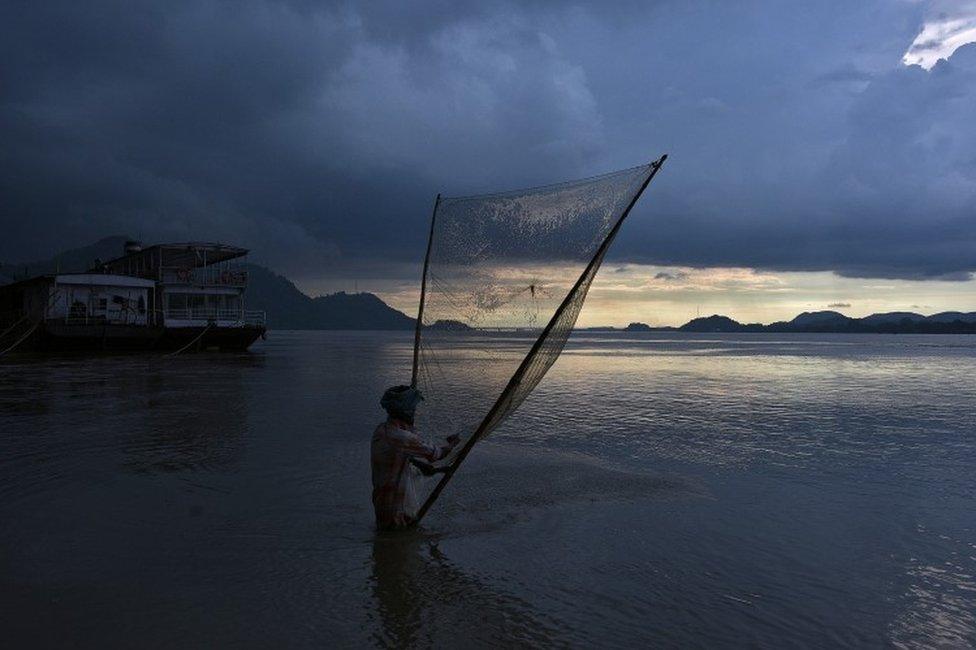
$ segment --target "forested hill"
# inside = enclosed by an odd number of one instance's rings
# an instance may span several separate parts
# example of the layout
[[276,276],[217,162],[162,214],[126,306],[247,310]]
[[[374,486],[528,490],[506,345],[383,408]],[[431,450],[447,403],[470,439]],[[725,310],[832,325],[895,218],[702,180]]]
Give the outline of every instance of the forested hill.
[[303,293],[288,279],[258,265],[248,265],[249,284],[245,298],[248,309],[266,310],[268,317],[269,327],[273,329],[314,329],[333,330],[337,329],[406,330],[414,328],[415,320],[383,302],[379,297],[370,293],[338,293],[312,298]]
[[122,254],[125,243],[130,239],[124,236],[110,236],[86,246],[63,251],[50,258],[26,263],[5,264],[0,262],[0,285],[28,277],[58,272],[67,273],[75,273],[82,272],[92,267],[96,260],[106,261],[118,257]]

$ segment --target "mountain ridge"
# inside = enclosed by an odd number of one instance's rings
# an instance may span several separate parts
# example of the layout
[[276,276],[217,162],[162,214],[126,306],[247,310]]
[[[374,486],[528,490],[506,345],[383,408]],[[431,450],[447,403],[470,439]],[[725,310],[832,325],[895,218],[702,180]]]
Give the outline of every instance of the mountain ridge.
[[976,333],[976,312],[941,312],[927,316],[912,312],[894,312],[876,313],[860,318],[852,318],[835,311],[803,312],[790,321],[780,321],[765,325],[757,323],[743,324],[724,316],[716,315],[695,319],[675,329],[679,331],[694,332],[782,332],[827,333]]
[[[260,265],[246,264],[250,280],[244,299],[248,309],[264,310],[268,316],[269,326],[276,329],[323,330],[409,330],[415,328],[415,319],[391,307],[375,294],[339,292],[313,298],[303,292],[288,278]],[[976,333],[976,312],[944,311],[927,316],[913,312],[888,312],[872,314],[861,318],[853,318],[832,310],[801,312],[790,321],[779,321],[766,325],[759,323],[741,323],[729,317],[717,314],[693,319],[680,326],[653,327],[641,322],[633,322],[624,328],[606,326],[579,328],[585,331],[613,331],[632,332],[673,331],[707,333],[779,332],[827,333]],[[48,259],[19,264],[0,264],[0,284],[47,273],[84,271],[94,265],[96,259],[108,260],[118,256],[129,237],[114,235],[99,240],[87,246],[66,250]],[[442,321],[431,326],[440,329],[462,331],[470,328],[457,321]]]

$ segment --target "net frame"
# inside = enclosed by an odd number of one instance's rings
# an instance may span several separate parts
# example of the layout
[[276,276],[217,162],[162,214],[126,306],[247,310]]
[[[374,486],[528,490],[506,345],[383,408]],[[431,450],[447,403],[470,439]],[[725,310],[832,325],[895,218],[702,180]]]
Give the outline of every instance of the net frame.
[[[480,440],[513,413],[538,384],[558,358],[572,332],[590,287],[611,245],[624,222],[667,158],[667,153],[649,165],[649,173],[601,243],[593,256],[529,350],[490,409],[447,467],[443,476],[425,500],[414,520],[414,525],[419,524],[475,445]],[[438,194],[434,204],[421,284],[421,293],[415,332],[411,386],[416,386],[419,366],[425,303],[431,251],[434,238],[437,212],[443,198]],[[552,188],[572,185],[572,181],[545,187]],[[503,196],[510,193],[499,193],[480,197]]]

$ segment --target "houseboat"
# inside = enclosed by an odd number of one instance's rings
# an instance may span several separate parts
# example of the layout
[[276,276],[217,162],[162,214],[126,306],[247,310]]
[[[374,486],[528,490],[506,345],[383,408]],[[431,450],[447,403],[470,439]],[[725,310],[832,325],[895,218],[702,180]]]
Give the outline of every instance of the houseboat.
[[153,245],[144,249],[138,242],[127,242],[123,255],[107,262],[97,262],[85,273],[44,275],[0,287],[0,354],[12,349],[61,350],[244,350],[266,333],[265,312],[246,309],[245,298],[248,276],[244,265],[248,250],[217,243],[194,242]]

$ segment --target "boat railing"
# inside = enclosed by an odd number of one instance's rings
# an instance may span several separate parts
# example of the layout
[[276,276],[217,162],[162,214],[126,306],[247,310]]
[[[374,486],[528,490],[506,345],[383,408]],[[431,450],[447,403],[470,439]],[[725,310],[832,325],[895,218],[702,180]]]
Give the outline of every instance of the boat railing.
[[225,286],[242,288],[247,286],[248,280],[248,272],[244,269],[221,269],[217,267],[185,268],[177,267],[160,267],[160,282],[164,284],[198,286]]
[[98,315],[80,314],[78,315],[70,315],[59,318],[55,317],[50,317],[46,320],[49,322],[62,322],[67,325],[106,324],[108,321],[105,315]]
[[86,325],[90,324],[127,325],[134,325],[145,326],[149,324],[149,319],[146,313],[138,314],[132,311],[120,311],[109,314],[101,314],[79,313],[57,316],[50,316],[45,320],[49,322],[62,323],[66,325]]
[[207,322],[211,321],[222,322],[230,321],[242,325],[264,326],[266,322],[266,312],[258,310],[221,309],[205,308],[171,308],[164,311],[165,321],[194,321]]

